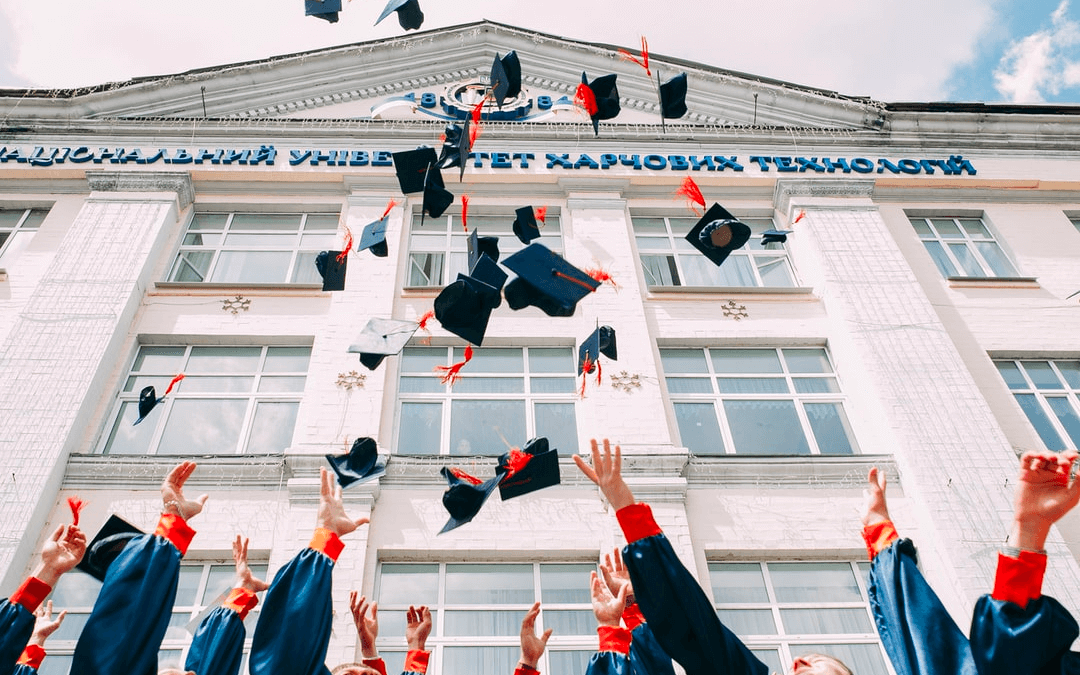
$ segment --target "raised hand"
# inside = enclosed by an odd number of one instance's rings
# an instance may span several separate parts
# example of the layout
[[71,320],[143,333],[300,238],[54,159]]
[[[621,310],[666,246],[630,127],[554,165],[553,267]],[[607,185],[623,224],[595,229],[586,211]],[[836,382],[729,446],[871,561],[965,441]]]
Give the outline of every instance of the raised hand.
[[626,595],[628,599],[633,597],[633,589],[628,570],[624,565],[621,554],[617,546],[610,554],[605,554],[605,558],[604,562],[600,567],[603,578],[608,588],[612,595],[617,596],[623,586],[627,587]]
[[55,586],[61,575],[73,569],[82,559],[85,554],[87,545],[85,536],[79,528],[73,525],[60,525],[53,533],[43,546],[41,552],[41,563],[34,576],[51,586]]
[[540,658],[544,652],[548,641],[554,629],[548,629],[540,636],[535,635],[535,623],[540,611],[540,602],[536,602],[525,616],[522,622],[520,637],[521,656],[520,663],[531,668],[535,669]]
[[320,504],[318,511],[318,526],[330,530],[336,533],[339,537],[354,531],[360,526],[369,522],[369,518],[350,519],[345,512],[342,500],[342,491],[330,473],[324,468],[320,468],[321,484]]
[[410,605],[407,615],[406,639],[409,649],[424,651],[426,647],[426,641],[432,629],[432,617],[429,608],[425,606],[415,607]]
[[1072,466],[1079,455],[1075,450],[1070,450],[1060,453],[1026,451],[1021,458],[1017,487],[1014,496],[1014,528],[1009,540],[1011,546],[1029,550],[1042,550],[1052,525],[1080,502],[1080,479],[1070,479]]
[[[350,608],[361,643],[362,655],[364,659],[371,659],[378,658],[376,643],[378,632],[377,603],[369,603],[366,596],[360,596],[357,591],[351,591],[349,598]],[[370,616],[367,614],[370,609]]]
[[236,587],[241,587],[256,593],[267,590],[269,586],[266,582],[254,576],[247,562],[249,539],[237,535],[232,547],[236,573]]
[[161,486],[161,494],[164,506],[164,512],[177,514],[185,520],[189,520],[201,512],[208,498],[205,493],[194,500],[187,500],[183,493],[183,485],[193,472],[197,465],[193,462],[183,462],[171,470]]
[[598,485],[601,491],[614,508],[618,510],[635,503],[633,495],[621,475],[621,447],[616,445],[613,457],[608,439],[603,439],[603,454],[601,455],[596,439],[591,439],[591,452],[592,464],[591,468],[579,455],[574,455],[574,461],[582,472],[592,481]]
[[52,617],[53,605],[51,599],[35,611],[36,618],[33,632],[30,643],[43,648],[46,640],[51,635],[59,628],[66,615],[66,610],[61,612],[54,621]]
[[620,587],[617,596],[612,594],[606,585],[600,579],[594,570],[590,575],[593,612],[600,626],[619,626],[625,603],[628,586],[624,585]]
[[863,490],[863,494],[865,502],[863,512],[860,520],[865,527],[880,522],[891,520],[888,511],[886,500],[886,474],[874,467],[869,470],[867,481],[867,487]]

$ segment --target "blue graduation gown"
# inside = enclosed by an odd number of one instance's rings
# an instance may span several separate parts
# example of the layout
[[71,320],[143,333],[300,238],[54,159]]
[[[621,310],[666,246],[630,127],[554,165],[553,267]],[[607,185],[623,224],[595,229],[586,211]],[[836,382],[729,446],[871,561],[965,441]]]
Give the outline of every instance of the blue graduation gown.
[[632,632],[632,637],[629,654],[630,675],[675,675],[671,657],[664,650],[656,639],[647,622],[636,627]]
[[9,675],[14,672],[17,662],[32,634],[35,620],[34,615],[22,606],[6,599],[0,603],[0,675]]
[[597,651],[591,658],[586,670],[586,675],[630,675],[633,671],[627,655],[611,651]]
[[873,560],[868,591],[877,631],[897,675],[975,675],[976,667],[968,640],[949,615],[918,569],[915,547],[909,539],[899,539],[879,553]]
[[197,628],[184,665],[185,670],[194,672],[198,675],[238,675],[242,659],[243,644],[246,636],[246,631],[242,620],[237,612],[229,607],[219,606],[204,618]]
[[985,595],[979,599],[974,612],[970,634],[971,645],[979,675],[1022,675],[1026,674],[1051,675],[1074,675],[1080,673],[1080,655],[1068,649],[1079,633],[1077,623],[1070,613],[1052,597],[1044,596],[1028,602],[1026,607]]

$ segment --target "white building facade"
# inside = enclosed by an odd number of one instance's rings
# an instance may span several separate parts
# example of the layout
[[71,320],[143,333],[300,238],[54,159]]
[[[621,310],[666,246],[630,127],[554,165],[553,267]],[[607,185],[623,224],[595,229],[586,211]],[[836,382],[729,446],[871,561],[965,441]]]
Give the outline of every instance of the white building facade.
[[[732,628],[778,671],[807,650],[837,654],[861,673],[889,673],[868,612],[858,512],[867,469],[885,469],[897,528],[919,544],[924,572],[964,630],[976,598],[990,589],[998,550],[1008,530],[1018,451],[1075,447],[1080,436],[1080,275],[1080,178],[1076,150],[1080,119],[1075,108],[879,103],[653,55],[653,69],[689,76],[688,116],[661,124],[653,81],[614,50],[484,21],[388,40],[76,91],[0,91],[0,592],[10,593],[32,568],[43,534],[70,520],[69,495],[88,502],[81,519],[92,530],[114,512],[144,528],[156,521],[159,480],[182,458],[199,462],[191,490],[211,494],[186,563],[161,664],[182,661],[191,623],[229,581],[231,539],[240,532],[270,575],[309,541],[318,499],[318,468],[361,436],[373,437],[390,462],[384,478],[345,490],[346,509],[373,522],[349,537],[335,572],[335,621],[328,666],[359,658],[346,596],[352,588],[380,601],[381,649],[394,671],[404,659],[404,609],[426,603],[436,612],[431,673],[510,673],[522,614],[541,599],[541,626],[556,628],[541,671],[580,674],[597,643],[587,590],[588,570],[622,541],[614,516],[569,459],[604,436],[622,445],[628,478]],[[518,206],[549,207],[541,241],[579,267],[602,268],[615,279],[581,302],[572,317],[553,319],[535,309],[495,309],[483,344],[454,387],[440,384],[432,366],[460,361],[465,343],[432,321],[401,353],[369,372],[346,349],[370,317],[418,320],[466,263],[460,196],[469,195],[469,227],[499,238],[503,257],[523,247],[509,230]],[[491,106],[461,183],[454,168],[443,173],[458,199],[443,217],[419,220],[420,196],[401,196],[389,153],[431,144],[478,99],[494,56],[516,49],[524,72],[523,93],[500,109]],[[562,485],[506,502],[494,497],[473,522],[443,536],[442,465],[490,477],[498,454],[543,435],[561,452]],[[676,191],[687,176],[755,231],[749,244],[716,269],[682,239],[697,218]],[[312,260],[381,216],[391,200],[387,258],[351,252],[345,291],[324,293]],[[1051,537],[1047,591],[1071,608],[1080,606],[1080,521],[1070,516]],[[96,590],[86,576],[67,575],[53,598],[71,614],[50,645],[43,673],[62,673]],[[571,101],[582,70],[593,77],[616,71],[624,111],[596,134]],[[603,360],[601,383],[575,376],[577,345],[599,324],[617,330],[618,361]],[[140,425],[132,426],[142,386],[163,387],[180,371],[187,379]],[[771,228],[792,231],[785,243],[762,246],[760,233]]]

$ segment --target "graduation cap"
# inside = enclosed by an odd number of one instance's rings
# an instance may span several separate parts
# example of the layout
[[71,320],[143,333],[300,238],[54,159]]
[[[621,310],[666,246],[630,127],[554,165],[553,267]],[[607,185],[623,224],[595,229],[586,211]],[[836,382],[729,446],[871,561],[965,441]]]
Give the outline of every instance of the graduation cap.
[[688,233],[686,239],[696,248],[718,266],[722,264],[731,252],[740,248],[748,241],[751,235],[751,229],[715,202],[713,205]]
[[82,560],[76,567],[86,573],[100,581],[104,581],[109,566],[134,537],[145,533],[116,515],[111,515],[86,548],[86,552]]
[[541,244],[533,243],[507,258],[503,264],[519,276],[506,286],[505,293],[508,303],[512,309],[520,309],[529,305],[535,306],[551,316],[571,316],[577,303],[599,287],[600,283]]
[[419,324],[415,321],[399,320],[380,318],[371,318],[352,344],[348,348],[348,353],[360,353],[360,362],[370,370],[375,370],[387,356],[398,354],[419,328]]
[[491,311],[500,304],[499,290],[492,286],[469,276],[459,274],[457,280],[443,289],[434,301],[435,316],[446,330],[459,336],[473,344],[481,346],[490,317]]
[[325,455],[337,477],[338,483],[344,488],[356,483],[360,483],[375,479],[385,474],[387,465],[378,463],[378,451],[376,441],[368,437],[363,437],[355,440],[349,452],[343,455]]
[[685,100],[688,86],[686,73],[682,73],[659,85],[659,89],[662,117],[668,119],[677,119],[683,117],[688,111]]
[[543,488],[559,484],[561,480],[559,468],[557,449],[549,449],[548,439],[543,437],[532,438],[521,451],[515,448],[500,457],[497,471],[507,473],[499,485],[500,497],[505,500],[533,492]]
[[[471,267],[470,274],[471,277],[488,285],[494,288],[498,291],[502,290],[509,275],[485,253],[481,255],[474,265]],[[496,302],[496,308],[500,302]],[[501,297],[497,300],[501,301]]]
[[543,221],[546,214],[546,207],[542,209],[542,213],[537,211],[531,205],[519,208],[515,211],[516,217],[512,227],[513,232],[521,242],[527,245],[532,241],[541,236],[537,220]]
[[424,192],[426,183],[434,183],[443,186],[441,172],[430,173],[427,169],[438,165],[438,159],[434,149],[425,146],[408,151],[393,153],[392,158],[399,184],[404,195]]
[[[445,189],[442,184],[440,175],[438,183],[432,182],[425,187],[423,196],[421,226],[423,222],[425,214],[435,218],[442,216],[445,211],[454,201],[454,194]],[[434,174],[438,172],[438,167],[432,167],[431,172]]]
[[604,325],[599,327],[581,343],[578,352],[578,360],[577,371],[579,375],[592,373],[596,366],[598,357],[602,354],[613,360],[617,360],[617,352],[615,332],[611,326]]
[[443,495],[442,500],[444,506],[451,516],[439,534],[443,534],[469,522],[477,515],[485,502],[506,474],[500,470],[493,478],[483,482],[459,470],[443,467],[440,472],[447,479],[449,486]]
[[165,398],[172,390],[175,385],[184,378],[184,374],[179,374],[170,381],[165,392],[161,398],[157,397],[155,388],[151,385],[143,388],[140,393],[140,397],[138,406],[139,416],[133,424],[133,426],[138,424],[160,403],[164,402]]
[[357,247],[357,252],[365,250],[370,250],[377,257],[388,257],[388,249],[386,241],[386,232],[388,224],[388,216],[391,209],[397,204],[392,198],[380,219],[366,225],[362,233],[360,241]]
[[347,251],[322,251],[317,256],[315,260],[316,267],[323,279],[322,291],[344,291],[347,265]]
[[390,15],[391,12],[397,12],[399,23],[404,30],[414,30],[420,28],[424,19],[424,15],[420,8],[418,0],[390,0],[375,23],[377,25]]
[[762,232],[762,237],[761,244],[763,247],[772,243],[785,243],[787,240],[787,235],[793,233],[793,231],[784,231],[773,229]]
[[617,116],[621,110],[619,95],[616,85],[617,74],[611,74],[599,77],[589,83],[587,79],[587,74],[582,72],[582,81],[577,90],[576,99],[582,103],[590,116],[594,127],[594,133],[598,135],[598,121],[611,119]]
[[493,97],[500,109],[505,99],[516,97],[521,91],[521,67],[516,51],[511,51],[501,58],[496,54],[491,70],[490,79]]
[[470,233],[467,240],[468,264],[470,270],[474,267],[481,256],[486,254],[492,261],[497,262],[500,256],[498,248],[498,237],[492,236],[480,237],[477,230],[473,229]]
[[448,125],[444,133],[445,139],[437,164],[440,169],[445,168],[459,167],[459,181],[463,179],[463,175],[471,150],[472,135],[470,130],[472,121],[467,117],[462,125],[454,124]]
[[305,0],[305,15],[310,16],[315,16],[331,23],[336,23],[339,19],[339,13],[342,8],[341,0]]

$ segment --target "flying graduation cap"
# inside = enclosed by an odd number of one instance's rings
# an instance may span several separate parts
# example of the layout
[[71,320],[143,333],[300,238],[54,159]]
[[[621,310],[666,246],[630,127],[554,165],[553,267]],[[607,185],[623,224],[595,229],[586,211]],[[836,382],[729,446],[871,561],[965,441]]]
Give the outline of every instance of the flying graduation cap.
[[619,95],[616,85],[617,74],[611,74],[602,76],[589,83],[586,72],[582,72],[582,82],[578,87],[576,92],[575,101],[581,104],[590,116],[594,129],[594,133],[598,136],[599,121],[611,119],[617,116],[621,110]]
[[184,379],[185,375],[181,373],[177,375],[170,381],[164,394],[159,399],[156,395],[155,389],[152,385],[144,387],[141,391],[138,406],[139,416],[132,425],[137,425],[159,404],[164,402],[165,398],[172,390],[177,383]]
[[132,539],[145,533],[118,516],[114,514],[109,518],[87,546],[85,555],[76,567],[80,570],[103,582],[109,567]]
[[718,267],[724,262],[731,252],[740,248],[748,241],[751,235],[751,228],[738,220],[718,203],[714,204],[686,235],[686,239]]
[[386,234],[389,213],[397,203],[391,199],[380,219],[366,225],[363,231],[356,251],[370,250],[377,257],[388,257]]
[[341,0],[305,0],[305,15],[318,17],[332,23],[339,21],[339,13],[342,8]]
[[682,117],[687,113],[686,98],[688,87],[687,74],[684,72],[659,85],[659,90],[662,118],[669,119],[677,119]]
[[505,286],[505,295],[510,308],[517,310],[532,304],[551,316],[571,316],[578,302],[599,287],[600,283],[541,244],[534,243],[508,257],[503,264],[519,276]]
[[492,236],[480,237],[477,230],[473,229],[470,233],[467,240],[468,264],[471,271],[481,256],[486,254],[492,261],[497,262],[500,256],[498,248],[498,237]]
[[424,214],[439,218],[454,201],[454,195],[445,189],[443,180],[434,149],[429,147],[423,147],[413,150],[392,154],[396,174],[403,194],[423,193],[422,222]]
[[355,340],[348,348],[348,353],[359,353],[360,363],[370,370],[375,370],[386,357],[400,353],[405,346],[419,328],[419,324],[415,321],[389,319],[376,317],[369,320]]
[[343,488],[378,478],[386,473],[386,463],[378,464],[378,451],[376,441],[368,437],[363,437],[355,440],[348,453],[341,455],[324,455],[337,477],[338,483]]
[[323,280],[322,291],[344,291],[347,266],[347,256],[348,250],[340,251],[323,251],[318,254],[315,260],[315,265]]
[[761,242],[762,248],[773,243],[785,243],[787,240],[787,235],[793,233],[793,231],[787,231],[772,229],[762,232],[762,238]]
[[471,150],[472,135],[471,130],[471,120],[467,117],[462,125],[454,124],[448,125],[444,133],[445,139],[437,164],[440,169],[459,167],[459,181],[463,179],[463,175]]
[[444,493],[442,499],[443,504],[450,516],[449,520],[438,534],[446,533],[471,521],[477,515],[488,498],[502,480],[506,474],[500,470],[492,479],[481,481],[458,469],[443,467],[441,472],[448,482],[448,488]]
[[500,109],[506,99],[516,97],[521,91],[521,67],[516,51],[511,51],[501,58],[496,54],[491,70],[490,79],[492,94],[497,105]]
[[613,360],[617,360],[617,350],[614,329],[610,326],[605,325],[599,327],[583,341],[578,350],[578,357],[577,372],[582,378],[580,394],[584,399],[588,376],[596,370],[596,384],[600,385],[602,381],[602,370],[599,359],[601,354]]
[[529,440],[522,449],[514,448],[500,457],[497,471],[506,473],[499,485],[500,496],[503,501],[558,484],[561,480],[557,450],[549,448],[548,438],[538,437]]
[[547,207],[542,207],[535,209],[531,206],[520,207],[515,211],[516,217],[512,227],[513,232],[521,242],[527,245],[532,241],[541,236],[537,220],[544,222],[546,217]]
[[447,286],[439,293],[434,302],[435,317],[439,320],[443,328],[473,344],[481,347],[492,310],[502,302],[498,288],[470,276],[459,274],[457,280]]
[[[404,30],[415,30],[420,28],[424,20],[424,15],[420,7],[418,0],[390,0],[375,23],[375,26],[379,24],[393,12],[397,12],[399,23]],[[340,0],[338,2],[340,7]]]

